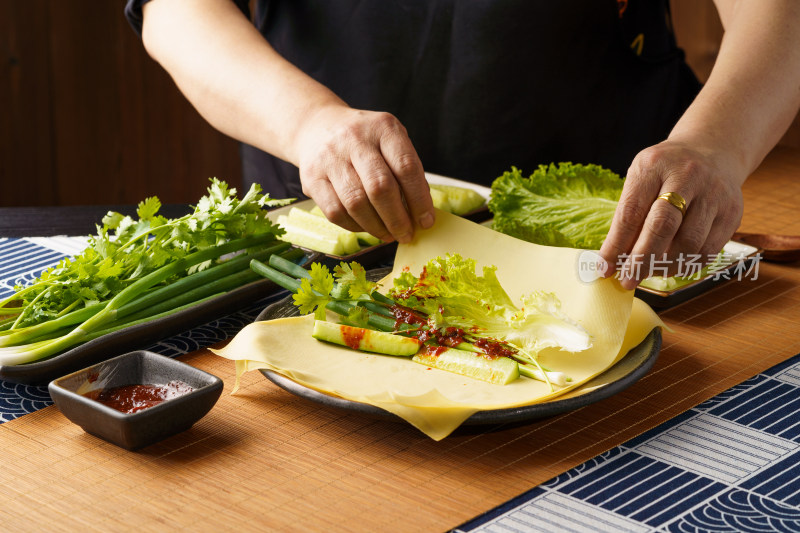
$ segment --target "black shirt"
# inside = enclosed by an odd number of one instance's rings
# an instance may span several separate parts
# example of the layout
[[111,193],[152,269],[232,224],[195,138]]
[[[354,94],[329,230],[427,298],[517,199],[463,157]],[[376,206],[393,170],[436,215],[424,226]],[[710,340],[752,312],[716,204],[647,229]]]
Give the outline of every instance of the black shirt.
[[[404,124],[426,170],[487,185],[513,165],[528,173],[541,164],[564,161],[600,164],[624,175],[637,151],[663,140],[701,87],[675,44],[669,21],[669,0],[258,0],[253,20],[257,27],[280,54],[356,108],[391,112]],[[258,181],[275,197],[301,195],[297,168],[249,146],[242,146],[245,182]],[[125,11],[135,28],[141,30],[141,0],[130,0]],[[236,2],[246,14],[248,1]]]

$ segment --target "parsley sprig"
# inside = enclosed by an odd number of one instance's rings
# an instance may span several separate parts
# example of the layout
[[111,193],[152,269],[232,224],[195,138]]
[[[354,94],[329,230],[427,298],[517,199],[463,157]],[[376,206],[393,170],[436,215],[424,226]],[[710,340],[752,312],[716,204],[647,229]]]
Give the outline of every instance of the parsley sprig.
[[341,262],[332,273],[327,266],[319,263],[312,263],[309,271],[305,274],[304,269],[293,269],[296,273],[300,274],[300,286],[292,297],[301,314],[315,313],[315,319],[325,320],[325,309],[333,307],[341,314],[348,317],[348,322],[358,324],[367,324],[367,310],[354,304],[371,300],[377,284],[367,280],[365,269],[357,262]]

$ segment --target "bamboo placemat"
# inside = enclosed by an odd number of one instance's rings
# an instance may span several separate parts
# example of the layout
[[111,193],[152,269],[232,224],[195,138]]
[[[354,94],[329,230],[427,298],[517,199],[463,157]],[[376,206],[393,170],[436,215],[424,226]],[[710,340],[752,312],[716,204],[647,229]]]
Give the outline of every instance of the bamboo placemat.
[[[461,429],[441,442],[434,442],[406,424],[379,421],[326,408],[286,393],[255,372],[244,377],[242,390],[232,397],[233,364],[202,349],[181,359],[220,376],[227,386],[216,407],[190,430],[133,454],[84,433],[52,406],[0,426],[3,460],[0,469],[0,522],[5,530],[30,530],[34,525],[53,531],[116,531],[175,528],[222,531],[433,531],[449,529],[643,432],[734,385],[800,352],[800,268],[796,265],[760,264],[758,279],[724,283],[701,297],[661,314],[673,332],[665,332],[663,349],[653,370],[632,387],[611,398],[564,415],[524,425]],[[800,233],[796,199],[800,189],[800,155],[778,150],[745,187],[747,206],[742,230]]]

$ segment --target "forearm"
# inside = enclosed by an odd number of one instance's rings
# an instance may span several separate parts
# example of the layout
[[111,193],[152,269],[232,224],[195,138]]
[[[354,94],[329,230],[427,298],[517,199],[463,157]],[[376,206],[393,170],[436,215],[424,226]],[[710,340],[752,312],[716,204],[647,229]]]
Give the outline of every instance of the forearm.
[[351,230],[365,230],[385,241],[410,242],[417,224],[426,229],[434,222],[434,210],[421,162],[402,124],[388,113],[351,109],[331,91],[291,64],[277,53],[230,0],[151,0],[144,9],[143,39],[148,52],[168,71],[184,94],[209,123],[228,135],[297,165],[303,192],[314,200],[330,220]]
[[257,147],[295,164],[299,164],[298,137],[303,124],[316,112],[326,106],[346,106],[336,95],[282,58],[229,0],[153,0],[144,7],[143,40],[148,53],[168,71],[182,92],[210,124],[227,135]]
[[718,57],[708,81],[696,99],[670,134],[670,140],[688,143],[708,153],[729,154],[724,165],[732,178],[742,182],[758,165],[766,154],[775,146],[791,123],[800,105],[800,29],[800,3],[796,0],[716,0],[726,31]]

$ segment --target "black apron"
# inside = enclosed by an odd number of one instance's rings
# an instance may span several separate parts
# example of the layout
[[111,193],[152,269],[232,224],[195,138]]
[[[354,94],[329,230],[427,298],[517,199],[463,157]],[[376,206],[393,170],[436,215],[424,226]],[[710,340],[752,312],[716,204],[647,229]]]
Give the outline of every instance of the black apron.
[[[539,164],[564,161],[599,164],[624,175],[634,156],[642,149],[662,141],[699,90],[699,84],[676,45],[670,24],[668,0],[257,0],[255,25],[279,53],[339,96],[353,108],[391,112],[405,125],[426,171],[487,185],[513,165],[530,174]],[[302,196],[297,168],[252,147],[242,146],[244,183],[259,182],[275,197]],[[236,0],[246,12],[247,0]]]

